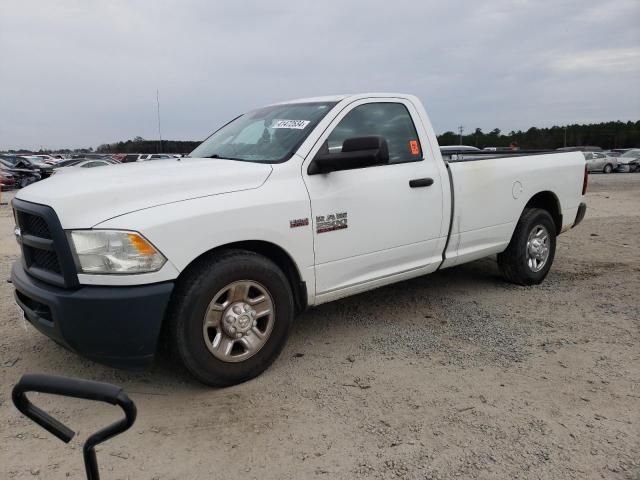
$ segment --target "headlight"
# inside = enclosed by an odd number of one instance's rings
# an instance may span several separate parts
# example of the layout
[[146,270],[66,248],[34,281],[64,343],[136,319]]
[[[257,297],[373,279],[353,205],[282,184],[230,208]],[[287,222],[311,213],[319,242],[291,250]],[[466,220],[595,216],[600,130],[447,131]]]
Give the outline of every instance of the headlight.
[[143,236],[136,232],[115,230],[79,230],[70,232],[69,236],[75,256],[76,265],[80,273],[103,274],[134,274],[158,271],[166,262],[166,258],[149,242]]

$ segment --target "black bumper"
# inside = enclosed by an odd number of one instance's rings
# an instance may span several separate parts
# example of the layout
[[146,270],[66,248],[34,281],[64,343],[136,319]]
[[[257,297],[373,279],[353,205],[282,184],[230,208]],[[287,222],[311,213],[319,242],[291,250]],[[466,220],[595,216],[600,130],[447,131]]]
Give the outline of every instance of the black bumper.
[[150,365],[154,357],[163,320],[173,287],[173,282],[169,282],[140,286],[115,287],[103,286],[84,286],[77,289],[66,289],[47,284],[28,275],[19,261],[12,268],[11,279],[15,289],[15,299],[24,312],[26,319],[38,330],[65,347],[89,359],[114,367],[129,369],[141,369]]
[[587,207],[586,203],[582,202],[579,206],[574,223],[572,227],[572,228],[576,226],[581,223],[585,216]]

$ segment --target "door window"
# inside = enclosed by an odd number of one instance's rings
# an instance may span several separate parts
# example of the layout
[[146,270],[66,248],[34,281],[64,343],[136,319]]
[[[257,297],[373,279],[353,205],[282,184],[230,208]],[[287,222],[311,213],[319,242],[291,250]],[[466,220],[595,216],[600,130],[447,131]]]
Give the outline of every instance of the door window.
[[344,117],[329,136],[327,140],[328,153],[341,153],[344,140],[357,137],[374,136],[384,137],[388,145],[390,163],[399,163],[417,161],[422,160],[421,148],[417,133],[409,112],[402,103],[367,103],[354,108]]

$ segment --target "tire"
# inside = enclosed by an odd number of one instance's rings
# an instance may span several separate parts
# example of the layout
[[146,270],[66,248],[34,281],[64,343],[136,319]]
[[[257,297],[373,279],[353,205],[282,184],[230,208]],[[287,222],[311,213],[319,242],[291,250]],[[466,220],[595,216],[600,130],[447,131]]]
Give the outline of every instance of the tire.
[[606,164],[603,170],[603,173],[608,174],[612,173],[613,171],[613,166],[610,164]]
[[[273,363],[285,345],[294,316],[293,294],[289,282],[280,268],[270,260],[253,252],[241,250],[228,250],[207,257],[193,267],[179,282],[172,298],[168,316],[170,338],[175,352],[188,371],[201,382],[214,387],[224,387],[241,383],[259,375]],[[271,314],[259,316],[270,308]],[[211,326],[207,322],[210,317],[205,315],[212,315]],[[238,340],[234,335],[244,335]]]
[[[555,256],[556,242],[556,228],[552,216],[545,210],[526,207],[518,222],[515,230],[507,249],[498,255],[498,265],[503,276],[507,281],[521,285],[529,285],[540,284],[548,274]],[[546,258],[540,244],[546,231]],[[532,241],[531,248],[538,251],[531,254],[529,242],[531,237]],[[536,256],[545,257],[544,262]]]

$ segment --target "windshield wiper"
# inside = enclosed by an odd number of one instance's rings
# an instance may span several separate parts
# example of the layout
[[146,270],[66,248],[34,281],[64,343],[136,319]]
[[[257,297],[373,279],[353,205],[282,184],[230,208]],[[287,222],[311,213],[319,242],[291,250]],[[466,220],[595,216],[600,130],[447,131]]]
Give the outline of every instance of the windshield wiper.
[[213,154],[208,156],[205,158],[220,159],[224,159],[240,161],[245,161],[245,159],[237,158],[226,156],[221,156],[218,154]]

